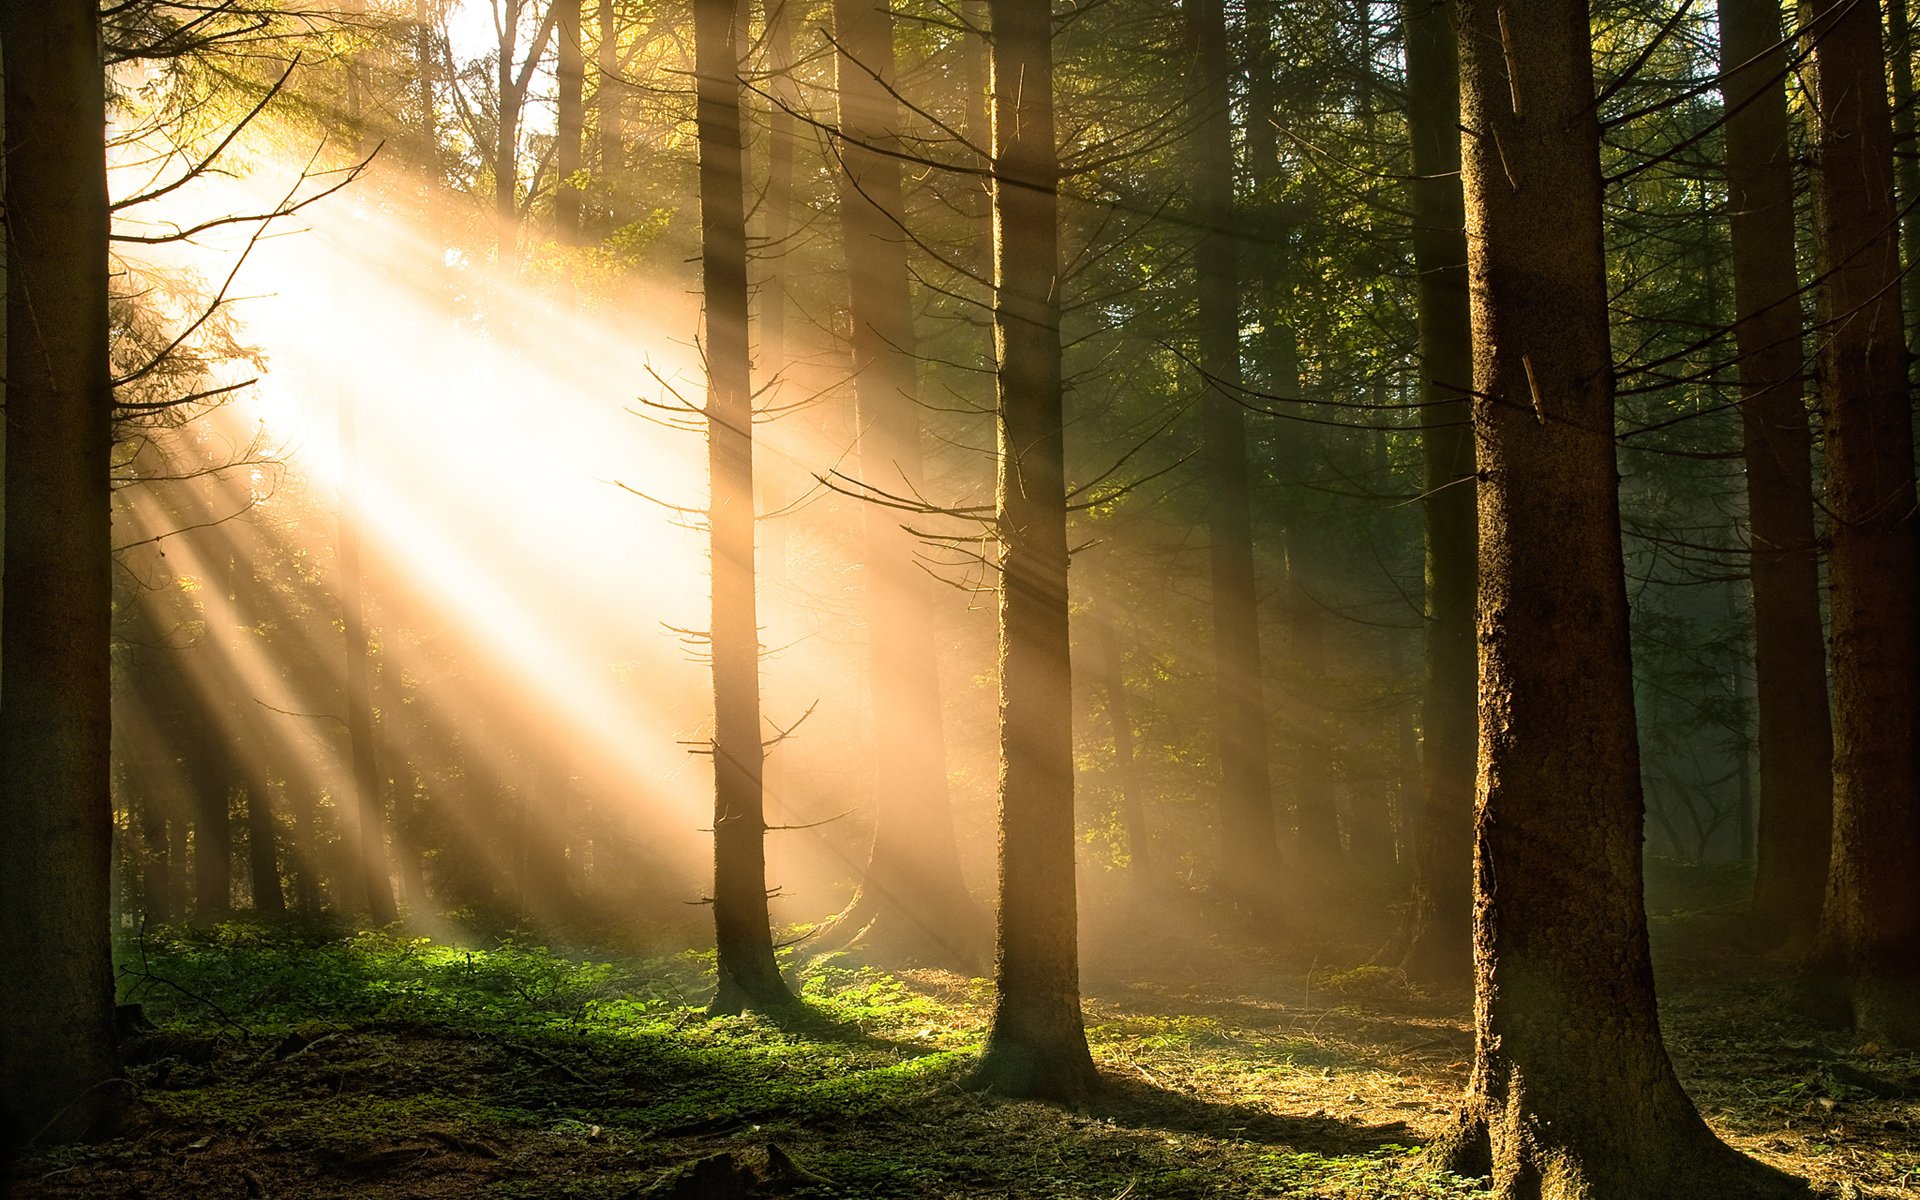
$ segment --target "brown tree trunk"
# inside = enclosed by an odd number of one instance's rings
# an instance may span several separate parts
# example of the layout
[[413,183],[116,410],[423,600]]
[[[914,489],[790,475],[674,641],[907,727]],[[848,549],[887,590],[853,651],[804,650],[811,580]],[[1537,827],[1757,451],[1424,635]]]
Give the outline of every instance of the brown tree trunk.
[[1804,944],[1819,920],[1831,833],[1832,743],[1820,607],[1811,464],[1811,437],[1803,390],[1803,345],[1794,252],[1793,167],[1784,81],[1787,68],[1778,0],[1719,0],[1722,88],[1728,116],[1725,129],[1738,357],[1749,519],[1761,802],[1753,915],[1757,930],[1772,939]]
[[712,747],[715,769],[715,886],[713,892],[719,985],[709,1010],[718,1013],[783,1006],[795,1002],[774,963],[766,882],[758,669],[759,647],[754,574],[753,445],[748,328],[744,170],[735,0],[695,0],[696,77],[707,398],[712,588],[712,653],[715,719]]
[[[962,881],[948,790],[939,682],[934,651],[931,581],[914,561],[919,543],[901,527],[895,509],[870,502],[864,509],[869,674],[874,740],[876,825],[869,859],[849,921],[872,930],[865,936],[908,952],[931,951],[955,966],[974,972],[986,965],[986,923]],[[841,154],[840,207],[848,263],[860,475],[875,493],[911,497],[923,491],[915,329],[909,279],[901,161],[887,152],[898,148],[900,116],[894,94],[893,18],[884,0],[836,0],[834,9]]]
[[1028,0],[991,0],[994,259],[998,458],[996,525],[1000,548],[998,599],[1000,669],[999,894],[994,1010],[986,1048],[972,1078],[976,1086],[1007,1094],[1073,1101],[1085,1096],[1095,1083],[1079,1000],[1065,496],[1057,190],[1059,176],[1052,97],[1052,20],[1049,6]]
[[[1597,127],[1586,0],[1458,0],[1474,340],[1474,410],[1479,473],[1480,755],[1475,837],[1476,1055],[1466,1125],[1489,1135],[1479,1148],[1500,1200],[1620,1200],[1789,1193],[1793,1184],[1724,1147],[1707,1128],[1676,1080],[1659,1030],[1642,895],[1642,802],[1620,534]],[[1442,1148],[1460,1166],[1467,1139]]]
[[1421,707],[1421,798],[1415,826],[1411,904],[1401,936],[1400,967],[1414,981],[1435,984],[1466,983],[1471,977],[1471,898],[1473,795],[1477,751],[1475,603],[1477,545],[1473,443],[1469,397],[1472,375],[1472,339],[1464,207],[1460,178],[1459,73],[1452,0],[1403,0],[1409,126],[1413,155],[1414,254],[1418,279],[1426,587],[1425,676]]
[[1234,161],[1229,89],[1230,61],[1223,0],[1187,0],[1187,18],[1195,46],[1198,83],[1192,99],[1196,146],[1192,199],[1201,233],[1195,251],[1198,298],[1199,357],[1205,391],[1202,410],[1208,490],[1209,551],[1215,711],[1220,771],[1219,811],[1225,891],[1239,900],[1270,904],[1279,866],[1269,762],[1248,481],[1248,457],[1240,388],[1240,297],[1235,262],[1240,247],[1234,235]]
[[5,667],[0,683],[0,903],[0,1013],[0,1146],[79,1137],[99,1128],[125,1101],[114,1041],[114,988],[109,929],[112,810],[110,791],[110,388],[108,358],[108,216],[105,171],[105,114],[98,6],[91,0],[45,0],[0,6],[0,47],[4,47],[6,328],[4,528],[6,599],[0,618]]
[[1916,759],[1916,656],[1920,651],[1920,580],[1916,580],[1912,416],[1901,309],[1892,145],[1877,5],[1835,0],[1812,21],[1822,260],[1826,273],[1826,336],[1820,360],[1828,521],[1835,791],[1832,851],[1825,906],[1805,978],[1809,991],[1861,1032],[1898,1045],[1920,1045],[1920,771]]
[[581,172],[583,163],[584,99],[585,69],[582,38],[582,0],[552,0],[557,7],[557,112],[554,160],[556,182],[554,202],[555,220],[559,240],[567,245],[579,242],[583,233]]

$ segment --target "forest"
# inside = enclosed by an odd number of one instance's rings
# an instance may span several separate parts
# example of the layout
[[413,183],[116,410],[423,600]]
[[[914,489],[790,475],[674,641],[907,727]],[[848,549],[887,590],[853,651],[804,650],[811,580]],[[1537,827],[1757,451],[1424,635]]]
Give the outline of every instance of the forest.
[[1908,0],[4,0],[0,5],[5,283],[0,643],[0,1193],[29,1197],[861,1198],[1759,1200],[1920,1197],[1920,545],[1914,425],[1920,318],[1920,118]]

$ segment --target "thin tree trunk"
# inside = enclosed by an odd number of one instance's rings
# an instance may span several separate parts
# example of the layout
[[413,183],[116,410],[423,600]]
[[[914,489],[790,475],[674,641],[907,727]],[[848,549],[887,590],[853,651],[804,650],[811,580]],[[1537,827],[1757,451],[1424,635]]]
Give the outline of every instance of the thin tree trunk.
[[606,207],[604,218],[609,229],[621,223],[623,180],[625,165],[624,136],[624,84],[620,77],[617,25],[614,0],[597,0],[596,82],[594,91],[595,127],[598,160],[596,164]]
[[1480,480],[1480,773],[1475,825],[1476,1056],[1464,1128],[1489,1135],[1471,1164],[1465,1137],[1441,1148],[1445,1158],[1490,1174],[1499,1200],[1639,1200],[1682,1196],[1791,1194],[1792,1183],[1718,1143],[1676,1080],[1659,1030],[1642,892],[1642,799],[1618,510],[1613,391],[1588,3],[1583,0],[1458,0],[1466,188],[1475,337],[1473,406]]
[[1426,587],[1425,676],[1421,708],[1421,797],[1414,841],[1412,898],[1401,940],[1400,968],[1414,981],[1435,984],[1466,983],[1471,977],[1472,831],[1477,743],[1476,492],[1469,396],[1472,374],[1472,341],[1464,204],[1459,173],[1461,157],[1458,58],[1453,28],[1454,0],[1403,0],[1410,133],[1413,155],[1414,252],[1418,279]]
[[986,1049],[973,1077],[974,1085],[1003,1093],[1073,1101],[1089,1093],[1096,1077],[1086,1042],[1079,1000],[1065,495],[1057,191],[1059,175],[1052,97],[1052,20],[1049,6],[1028,0],[991,0],[994,268],[997,383],[1000,682],[999,893],[995,1004]]
[[557,102],[554,161],[556,179],[554,205],[558,239],[566,244],[577,244],[583,235],[581,173],[583,162],[584,106],[584,83],[585,69],[582,39],[582,0],[551,0],[558,7],[557,29],[558,57],[556,74]]
[[1819,161],[1817,174],[1828,327],[1821,358],[1834,724],[1834,826],[1826,902],[1804,981],[1835,1017],[1878,1039],[1905,1047],[1920,1044],[1920,823],[1920,762],[1916,762],[1916,686],[1920,681],[1920,579],[1916,579],[1912,416],[1901,311],[1892,145],[1877,5],[1835,2],[1812,22]]
[[[876,823],[871,852],[850,921],[873,929],[869,936],[909,951],[931,949],[956,966],[975,971],[986,964],[984,921],[962,881],[950,807],[939,683],[934,648],[931,582],[914,561],[918,545],[889,507],[869,503],[864,509],[869,675],[874,737]],[[860,475],[868,488],[897,497],[923,494],[915,327],[909,279],[901,160],[886,153],[897,148],[900,116],[894,94],[893,17],[884,0],[835,0],[841,170],[840,209],[848,260]]]
[[0,621],[6,671],[0,677],[0,897],[0,1013],[0,1145],[76,1138],[99,1128],[125,1102],[114,1041],[114,988],[111,958],[110,625],[112,607],[109,473],[108,240],[104,97],[98,7],[94,0],[44,0],[0,6],[0,46],[4,46],[6,302],[4,537],[7,594]]
[[1770,938],[1804,944],[1819,921],[1831,831],[1832,749],[1815,538],[1810,431],[1803,390],[1803,342],[1795,263],[1794,183],[1778,0],[1719,0],[1736,325],[1749,520],[1761,807],[1753,914],[1757,929]]
[[[220,916],[232,911],[232,833],[230,817],[231,775],[228,747],[216,707],[219,702],[216,688],[208,685],[207,680],[224,680],[222,671],[202,669],[197,676],[202,682],[182,698],[192,706],[193,738],[188,754],[189,775],[194,789],[194,850],[193,857],[194,911],[197,916]],[[215,656],[218,652],[202,645],[189,652],[204,660]]]
[[710,1010],[719,1013],[788,1005],[794,1001],[774,962],[766,885],[758,667],[759,648],[754,575],[753,447],[748,326],[744,176],[738,55],[735,42],[736,0],[695,0],[697,119],[699,152],[705,347],[708,370],[707,416],[711,488],[712,648],[715,718],[712,747],[715,769],[715,879],[713,899],[719,982]]
[[[236,644],[226,651],[227,667],[223,677],[231,681],[237,711],[232,752],[244,775],[249,884],[254,912],[271,915],[284,914],[285,904],[277,852],[278,832],[271,796],[271,783],[259,748],[267,743],[260,728],[259,708],[237,663],[250,657],[241,652],[239,643],[252,641],[259,582],[237,553],[234,557],[235,576],[230,587],[234,618],[228,635]],[[252,554],[259,542],[256,536],[240,544],[242,553]],[[251,526],[242,525],[242,533],[252,532]]]
[[1269,902],[1279,868],[1269,761],[1248,481],[1248,458],[1240,384],[1240,294],[1234,259],[1240,249],[1234,234],[1234,162],[1229,90],[1230,62],[1223,0],[1187,0],[1189,26],[1195,41],[1199,85],[1194,94],[1196,141],[1194,204],[1201,231],[1195,251],[1200,361],[1206,392],[1202,410],[1207,470],[1215,712],[1220,766],[1219,810],[1224,882],[1228,893],[1243,901]]

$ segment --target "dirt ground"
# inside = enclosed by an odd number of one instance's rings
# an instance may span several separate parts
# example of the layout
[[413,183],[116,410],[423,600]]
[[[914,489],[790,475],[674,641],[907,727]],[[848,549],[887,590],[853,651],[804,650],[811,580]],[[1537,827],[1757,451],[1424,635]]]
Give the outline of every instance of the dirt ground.
[[[1085,984],[1088,1032],[1107,1087],[1081,1112],[979,1095],[959,1086],[984,1030],[987,984],[934,970],[883,971],[844,954],[792,960],[812,1014],[797,1020],[700,1017],[703,963],[695,956],[637,959],[576,970],[568,960],[452,950],[334,951],[338,978],[260,986],[262,971],[298,969],[298,957],[213,949],[151,963],[151,973],[199,971],[145,989],[157,1024],[126,1043],[140,1102],[123,1135],[97,1145],[36,1152],[11,1168],[13,1196],[215,1200],[222,1197],[583,1197],[688,1200],[716,1197],[1096,1197],[1113,1200],[1225,1196],[1454,1197],[1480,1194],[1480,1183],[1427,1170],[1418,1150],[1446,1121],[1470,1063],[1465,995],[1422,995],[1354,947],[1263,944],[1249,936],[1193,933],[1187,920],[1141,918],[1089,935]],[[1664,1017],[1672,1054],[1703,1115],[1728,1142],[1839,1197],[1920,1197],[1920,1061],[1805,1026],[1781,1000],[1788,965],[1740,953],[1719,917],[1656,922]]]

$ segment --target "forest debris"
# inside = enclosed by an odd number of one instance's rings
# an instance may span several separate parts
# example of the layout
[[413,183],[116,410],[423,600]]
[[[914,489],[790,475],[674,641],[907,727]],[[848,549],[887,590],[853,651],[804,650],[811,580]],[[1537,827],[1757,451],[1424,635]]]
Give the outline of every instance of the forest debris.
[[648,1200],[771,1200],[792,1195],[793,1189],[829,1186],[832,1181],[801,1166],[777,1143],[768,1142],[764,1149],[762,1163],[755,1164],[739,1151],[718,1152],[686,1164],[644,1194]]
[[488,1143],[475,1139],[465,1138],[446,1130],[431,1129],[422,1131],[421,1136],[454,1151],[477,1157],[498,1160],[501,1156],[500,1151]]

